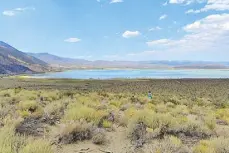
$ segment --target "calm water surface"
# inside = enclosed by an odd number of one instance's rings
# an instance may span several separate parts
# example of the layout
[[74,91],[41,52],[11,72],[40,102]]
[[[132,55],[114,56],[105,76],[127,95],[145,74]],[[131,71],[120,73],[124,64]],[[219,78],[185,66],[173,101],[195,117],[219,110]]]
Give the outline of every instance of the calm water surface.
[[229,70],[70,70],[72,71],[58,72],[52,73],[38,74],[33,76],[33,77],[38,78],[61,78],[82,79],[104,79],[125,78],[229,78]]

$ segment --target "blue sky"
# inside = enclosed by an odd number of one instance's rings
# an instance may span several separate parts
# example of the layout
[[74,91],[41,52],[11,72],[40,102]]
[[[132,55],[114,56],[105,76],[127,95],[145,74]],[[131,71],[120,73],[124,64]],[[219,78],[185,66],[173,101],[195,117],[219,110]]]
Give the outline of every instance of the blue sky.
[[76,58],[82,58],[90,60],[194,60],[229,61],[229,0],[19,0],[1,0],[0,11],[0,40],[4,41],[24,52],[32,52],[39,53],[46,52],[60,56]]

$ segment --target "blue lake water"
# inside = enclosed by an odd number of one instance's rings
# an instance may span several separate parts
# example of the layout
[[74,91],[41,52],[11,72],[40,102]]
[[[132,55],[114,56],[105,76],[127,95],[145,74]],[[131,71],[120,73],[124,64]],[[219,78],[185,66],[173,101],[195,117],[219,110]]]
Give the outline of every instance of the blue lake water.
[[33,75],[33,77],[38,78],[60,78],[79,79],[105,79],[126,78],[169,78],[167,79],[174,78],[224,78],[229,78],[229,70],[72,70],[70,71],[59,72],[51,73],[39,74]]

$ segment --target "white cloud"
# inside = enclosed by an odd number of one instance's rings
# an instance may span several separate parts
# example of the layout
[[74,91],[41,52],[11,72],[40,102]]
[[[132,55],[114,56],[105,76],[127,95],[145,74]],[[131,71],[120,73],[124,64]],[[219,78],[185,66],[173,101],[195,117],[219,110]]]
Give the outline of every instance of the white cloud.
[[156,27],[150,28],[149,31],[161,30],[162,28],[158,26]]
[[191,9],[185,12],[186,14],[195,13],[200,13],[200,11]]
[[160,16],[159,20],[163,20],[163,19],[167,18],[167,15],[165,14],[161,16]]
[[148,46],[161,45],[167,44],[170,40],[166,39],[158,39],[160,40],[155,40],[147,42],[147,44]]
[[191,9],[187,11],[186,10],[186,14],[191,13],[198,13],[205,12],[211,10],[220,11],[224,11],[229,10],[229,0],[170,0],[169,3],[174,4],[185,4],[187,5],[193,3],[206,3],[204,7],[200,9],[194,10],[195,9]]
[[69,38],[63,41],[67,42],[74,43],[81,41],[81,39],[77,38]]
[[206,2],[208,0],[170,0],[169,3],[174,4],[183,4],[188,5],[195,2],[200,3]]
[[125,31],[122,36],[125,38],[137,37],[138,36],[141,34],[139,31]]
[[124,1],[122,0],[111,0],[110,4],[111,3],[119,3]]
[[195,10],[191,9],[186,12],[187,13],[196,13],[205,12],[211,10],[222,11],[229,10],[229,0],[207,0],[207,4],[202,8],[198,10]]
[[35,10],[35,8],[31,7],[27,7],[23,8],[17,8],[10,10],[6,10],[2,12],[3,15],[12,17],[13,16],[17,15],[19,13],[26,12],[24,11],[31,10]]
[[214,15],[211,15],[206,17],[191,24],[185,26],[183,29],[187,34],[182,38],[177,40],[166,39],[154,40],[146,43],[150,46],[153,47],[163,47],[163,51],[185,52],[203,52],[201,51],[208,52],[219,52],[221,51],[225,53],[229,48],[228,43],[229,45],[229,14],[218,14]]
[[16,13],[13,11],[11,11],[7,10],[9,11],[3,11],[3,15],[8,16],[14,16]]

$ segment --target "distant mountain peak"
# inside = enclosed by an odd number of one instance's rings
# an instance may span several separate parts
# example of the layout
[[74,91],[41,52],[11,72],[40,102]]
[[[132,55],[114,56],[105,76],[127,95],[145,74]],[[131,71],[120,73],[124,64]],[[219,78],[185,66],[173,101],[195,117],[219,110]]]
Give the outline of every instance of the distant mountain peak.
[[16,50],[14,47],[3,41],[0,41],[0,46],[6,48],[11,49],[15,49]]

